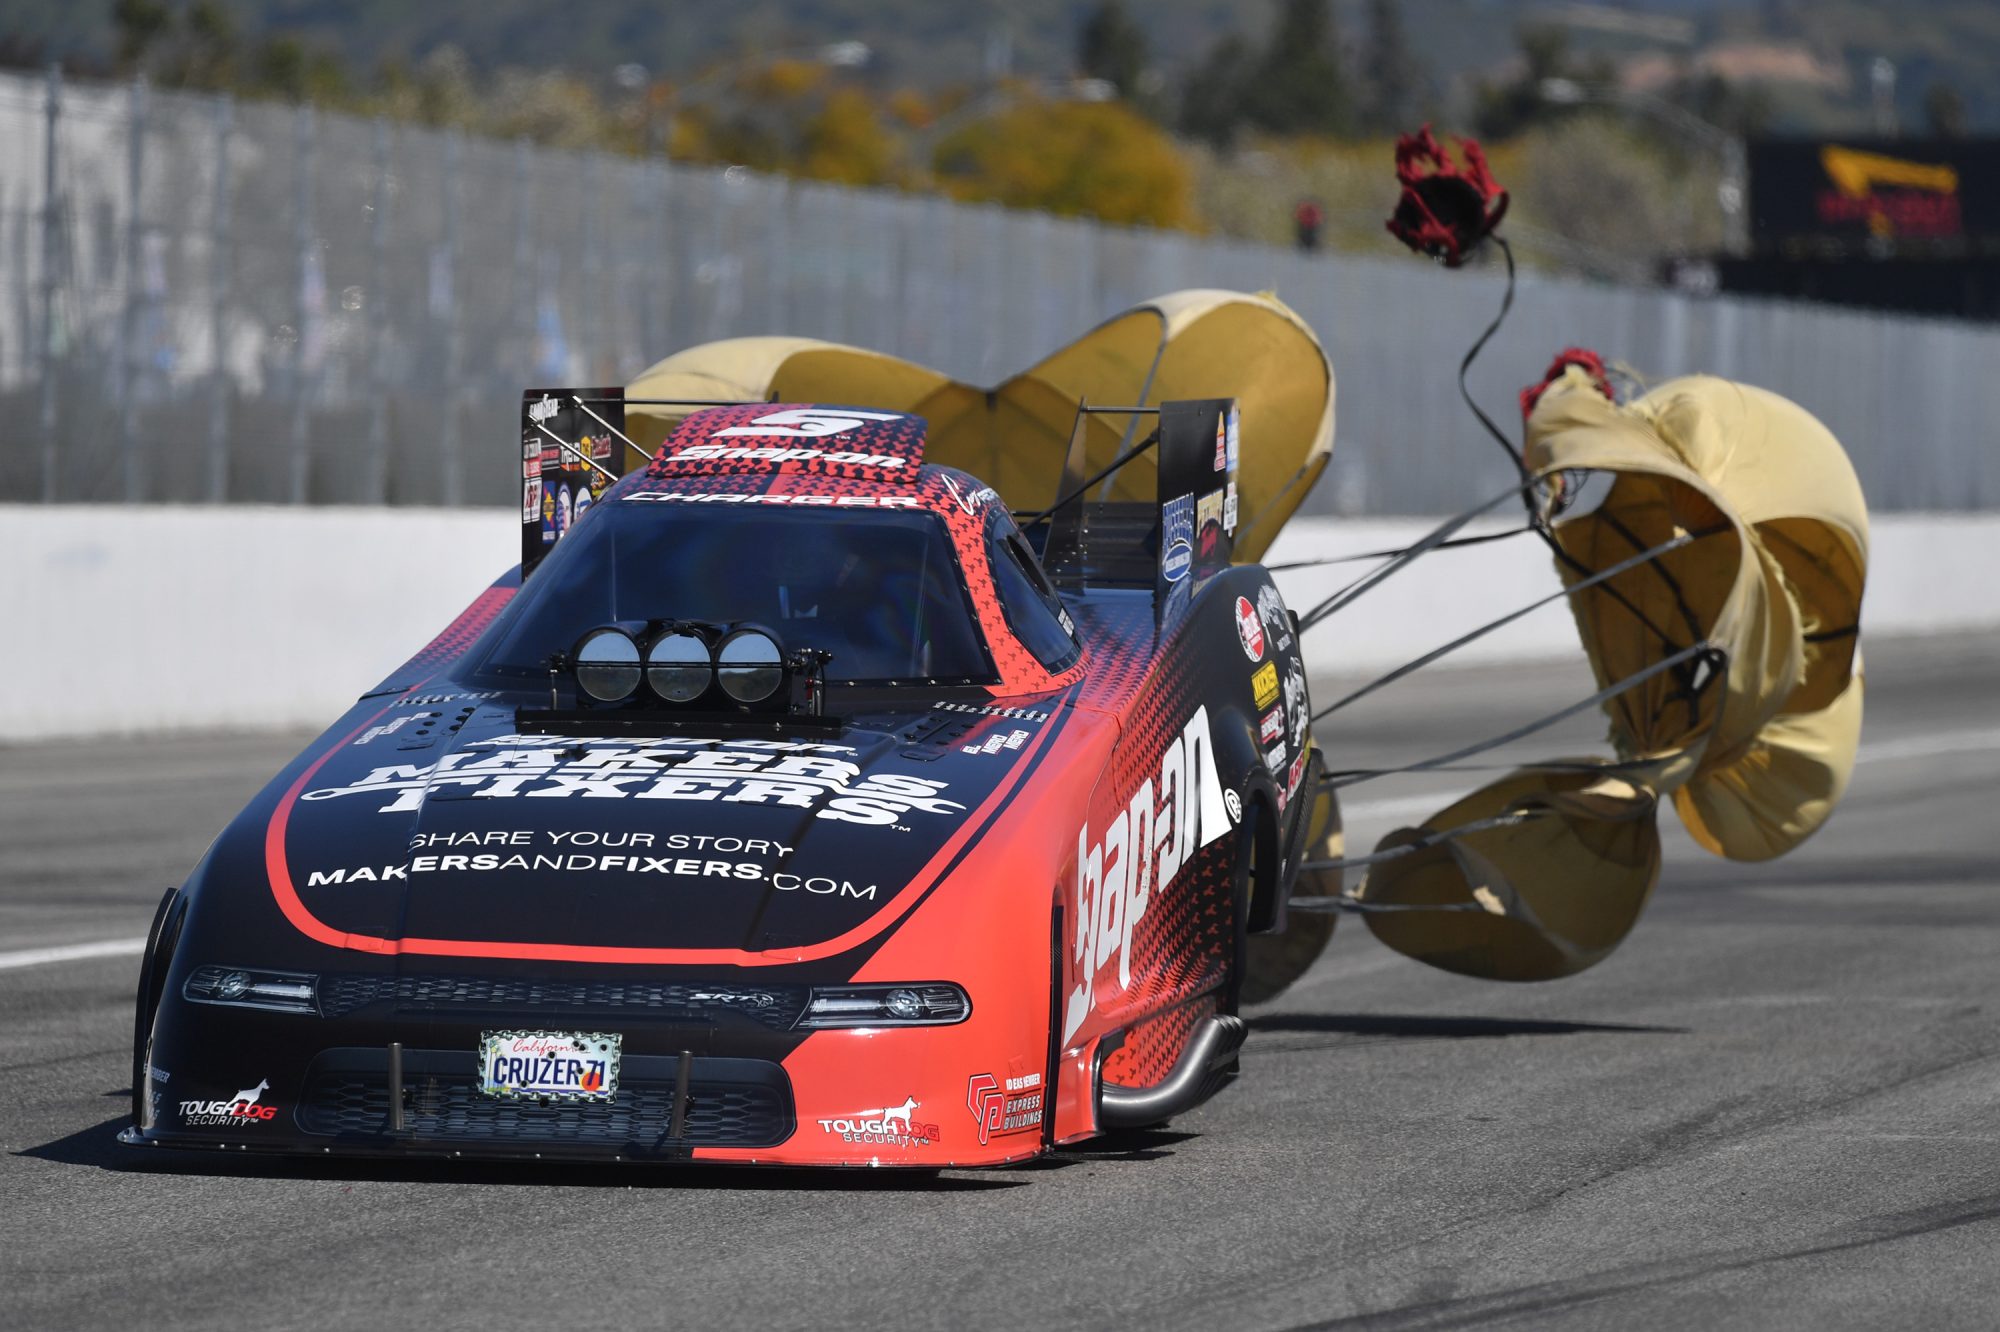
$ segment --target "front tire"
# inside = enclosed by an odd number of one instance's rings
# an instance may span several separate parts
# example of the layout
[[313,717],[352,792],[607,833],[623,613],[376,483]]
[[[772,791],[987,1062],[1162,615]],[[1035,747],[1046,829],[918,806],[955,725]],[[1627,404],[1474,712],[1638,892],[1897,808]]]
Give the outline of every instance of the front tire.
[[150,1049],[154,1021],[164,990],[173,952],[176,946],[185,910],[179,886],[168,889],[157,908],[142,957],[135,1007],[132,1065],[132,1110],[134,1126],[141,1129],[147,1126],[146,1106]]

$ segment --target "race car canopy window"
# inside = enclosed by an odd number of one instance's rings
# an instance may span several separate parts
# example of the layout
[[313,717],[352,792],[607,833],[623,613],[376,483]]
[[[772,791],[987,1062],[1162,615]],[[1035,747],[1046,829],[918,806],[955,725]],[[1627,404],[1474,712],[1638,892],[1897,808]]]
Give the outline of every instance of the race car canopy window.
[[1046,669],[1057,674],[1072,665],[1081,651],[1070,630],[1067,614],[1021,534],[1010,519],[990,518],[987,529],[988,556],[1003,615],[1012,632]]
[[775,631],[787,649],[810,647],[829,651],[828,679],[843,682],[958,681],[990,684],[996,677],[966,598],[948,535],[935,514],[825,509],[782,511],[677,503],[612,502],[598,506],[560,542],[486,634],[484,649],[473,652],[479,676],[493,683],[545,677],[550,655],[571,649],[586,629],[618,621],[685,619],[713,622],[756,621]]

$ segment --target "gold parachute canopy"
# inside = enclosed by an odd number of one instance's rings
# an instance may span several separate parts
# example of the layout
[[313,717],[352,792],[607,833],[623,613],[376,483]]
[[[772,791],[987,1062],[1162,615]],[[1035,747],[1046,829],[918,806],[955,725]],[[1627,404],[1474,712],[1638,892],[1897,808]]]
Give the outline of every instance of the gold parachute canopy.
[[[1011,508],[1034,510],[1055,501],[1079,406],[1155,406],[1166,400],[1233,396],[1239,403],[1243,440],[1238,482],[1245,519],[1234,540],[1238,561],[1258,560],[1327,464],[1333,437],[1334,379],[1329,359],[1306,323],[1274,296],[1199,289],[1170,293],[1135,306],[992,389],[970,385],[909,361],[851,346],[793,337],[746,337],[696,345],[651,366],[626,387],[627,397],[821,402],[913,413],[928,418],[926,460],[965,469],[993,485]],[[1093,414],[1086,423],[1086,470],[1101,470],[1146,433],[1137,418]],[[688,409],[637,404],[627,407],[627,426],[635,442],[653,452]],[[1112,499],[1153,499],[1157,469],[1155,454],[1135,458],[1113,479]]]
[[[1526,465],[1541,479],[1601,474],[1611,481],[1601,503],[1552,522],[1557,572],[1567,587],[1659,546],[1672,548],[1569,598],[1583,646],[1601,690],[1653,668],[1658,673],[1604,702],[1615,758],[1530,765],[1459,800],[1417,829],[1394,832],[1376,850],[1413,849],[1377,866],[1358,897],[1387,911],[1366,918],[1390,947],[1447,970],[1493,979],[1539,980],[1575,973],[1605,957],[1636,921],[1660,873],[1655,804],[1668,795],[1695,841],[1714,854],[1756,862],[1793,849],[1825,821],[1845,791],[1858,749],[1863,694],[1858,629],[1869,543],[1866,505],[1850,462],[1830,431],[1797,404],[1758,388],[1704,375],[1673,380],[1620,407],[1581,368],[1571,367],[1542,394],[1527,422]],[[1662,670],[1661,663],[1706,644],[1714,652]]]

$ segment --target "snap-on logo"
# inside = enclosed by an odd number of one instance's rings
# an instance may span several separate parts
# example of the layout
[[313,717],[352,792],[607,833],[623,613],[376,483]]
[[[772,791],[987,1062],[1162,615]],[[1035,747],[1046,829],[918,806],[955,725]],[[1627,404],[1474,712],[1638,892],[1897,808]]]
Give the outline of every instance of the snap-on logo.
[[905,467],[906,459],[897,455],[875,454],[846,451],[837,452],[806,448],[764,447],[734,447],[721,445],[703,444],[681,449],[672,455],[672,461],[711,460],[738,460],[768,462],[810,461],[818,458],[830,463],[873,467],[887,470]]
[[1088,825],[1079,830],[1076,866],[1076,921],[1071,958],[1078,981],[1066,1000],[1063,1040],[1073,1036],[1098,1002],[1100,988],[1121,993],[1131,984],[1131,950],[1135,929],[1153,899],[1166,890],[1197,852],[1228,832],[1242,818],[1240,796],[1224,788],[1217,769],[1206,706],[1199,707],[1160,757],[1157,786],[1149,776],[1098,837]]

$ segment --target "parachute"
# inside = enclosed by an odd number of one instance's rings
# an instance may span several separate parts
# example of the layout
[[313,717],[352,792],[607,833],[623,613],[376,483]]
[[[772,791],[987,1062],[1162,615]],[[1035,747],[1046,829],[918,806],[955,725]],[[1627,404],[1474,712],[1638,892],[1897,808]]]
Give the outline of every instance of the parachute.
[[[1604,958],[1634,925],[1661,873],[1656,808],[1668,796],[1696,843],[1731,860],[1767,860],[1795,847],[1823,823],[1846,789],[1858,745],[1864,691],[1857,629],[1869,546],[1866,506],[1851,464],[1830,431],[1797,404],[1756,388],[1705,375],[1673,380],[1619,407],[1582,368],[1571,366],[1542,393],[1528,418],[1524,464],[1555,491],[1588,472],[1611,480],[1601,504],[1548,526],[1584,649],[1601,688],[1615,757],[1531,764],[1458,800],[1417,828],[1395,831],[1375,849],[1386,858],[1355,895],[1374,934],[1393,949],[1451,972],[1498,980],[1540,980],[1573,974]],[[1598,572],[1658,549],[1650,559],[1585,588]]]
[[[1619,406],[1603,379],[1572,363],[1530,394],[1522,485],[1548,498],[1531,525],[1550,544],[1608,720],[1612,756],[1531,763],[1454,801],[1418,827],[1395,830],[1368,855],[1346,859],[1335,781],[1316,788],[1308,854],[1285,935],[1253,942],[1245,995],[1268,998],[1305,971],[1332,935],[1332,911],[1360,911],[1375,936],[1396,951],[1451,972],[1498,980],[1542,980],[1578,973],[1610,954],[1636,924],[1662,872],[1658,807],[1668,800],[1700,846],[1735,860],[1780,856],[1823,823],[1846,789],[1859,739],[1863,686],[1857,626],[1867,561],[1867,512],[1854,472],[1836,439],[1803,408],[1762,390],[1705,375],[1675,380]],[[691,347],[647,369],[626,388],[626,426],[650,454],[698,399],[817,401],[915,413],[928,418],[927,458],[980,474],[1018,511],[1048,504],[1079,430],[1089,472],[1105,470],[1132,446],[1137,418],[1078,410],[1233,396],[1243,421],[1237,561],[1258,561],[1327,465],[1333,436],[1334,370],[1310,328],[1274,296],[1190,289],[1140,303],[990,390],[881,352],[804,338],[745,337]],[[1462,221],[1461,255],[1490,234],[1503,197],[1472,180],[1478,204],[1446,211]],[[1111,499],[1151,499],[1158,463],[1142,453],[1111,475]],[[1600,503],[1562,508],[1587,475],[1609,482]],[[1422,551],[1413,548],[1335,598],[1343,603]],[[1346,889],[1342,869],[1366,864],[1366,881]]]
[[[1331,363],[1308,325],[1274,296],[1198,288],[1160,296],[1127,310],[992,389],[966,384],[915,363],[861,348],[796,337],[748,337],[697,345],[649,367],[627,387],[627,427],[638,446],[654,452],[688,408],[633,399],[816,401],[913,413],[928,418],[926,460],[966,469],[989,482],[1014,509],[1038,509],[1054,499],[1082,402],[1094,406],[1152,406],[1169,399],[1234,397],[1252,448],[1245,448],[1238,476],[1244,520],[1235,536],[1235,559],[1258,560],[1325,468],[1333,437],[1334,381]],[[1132,444],[1130,419],[1110,414],[1084,418],[1086,470],[1102,470]],[[1157,461],[1150,452],[1135,458],[1112,477],[1110,499],[1153,499]]]

